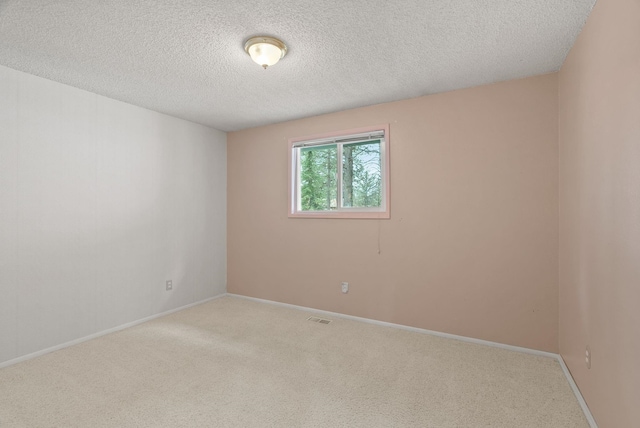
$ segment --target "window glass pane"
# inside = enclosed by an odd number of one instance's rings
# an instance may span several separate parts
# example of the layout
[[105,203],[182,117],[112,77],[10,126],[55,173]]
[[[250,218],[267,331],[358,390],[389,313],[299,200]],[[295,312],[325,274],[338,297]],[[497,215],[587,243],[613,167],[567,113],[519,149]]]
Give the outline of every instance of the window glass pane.
[[381,144],[380,140],[375,140],[371,141],[347,144],[343,144],[342,151],[342,207],[380,207],[382,199],[381,188],[382,183],[381,168]]
[[300,148],[300,190],[299,194],[301,211],[325,211],[337,209],[337,145],[328,145]]

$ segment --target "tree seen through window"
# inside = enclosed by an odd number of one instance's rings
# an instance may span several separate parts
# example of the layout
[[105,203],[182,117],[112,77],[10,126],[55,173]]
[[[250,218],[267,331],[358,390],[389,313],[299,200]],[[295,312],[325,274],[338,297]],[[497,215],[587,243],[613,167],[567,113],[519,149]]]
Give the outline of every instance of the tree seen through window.
[[[382,200],[381,146],[380,139],[368,141],[342,144],[340,151],[337,144],[332,144],[300,148],[300,199],[302,211],[323,211],[334,210],[338,208],[338,168],[342,169],[341,207],[348,208],[357,208],[380,207]],[[339,160],[339,151],[343,154]]]

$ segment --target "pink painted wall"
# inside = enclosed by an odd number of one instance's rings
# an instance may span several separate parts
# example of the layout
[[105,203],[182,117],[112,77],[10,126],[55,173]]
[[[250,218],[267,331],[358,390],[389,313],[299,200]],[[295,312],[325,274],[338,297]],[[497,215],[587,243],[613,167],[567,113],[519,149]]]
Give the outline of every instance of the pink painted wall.
[[[548,351],[557,352],[558,201],[557,78],[555,74],[368,107],[262,127],[228,133],[228,288],[229,292]],[[391,147],[391,220],[301,219],[287,218],[287,146],[289,138],[384,123],[390,123]],[[340,281],[349,281],[351,290],[345,295],[340,292]]]
[[[640,427],[640,71],[640,0],[599,0],[559,74],[560,215],[560,351],[600,427]],[[591,345],[592,367],[588,370],[584,361],[585,345]]]

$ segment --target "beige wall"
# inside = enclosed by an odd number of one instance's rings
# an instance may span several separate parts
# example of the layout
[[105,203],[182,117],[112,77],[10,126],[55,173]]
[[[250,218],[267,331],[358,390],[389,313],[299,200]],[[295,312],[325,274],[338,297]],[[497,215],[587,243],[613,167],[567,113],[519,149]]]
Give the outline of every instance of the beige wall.
[[[548,351],[557,352],[558,201],[557,78],[555,74],[362,108],[228,134],[228,288],[229,292]],[[391,148],[391,220],[287,219],[287,138],[390,122]],[[340,281],[349,281],[351,290],[345,295],[340,292]]]
[[[640,0],[599,0],[559,75],[560,212],[560,350],[600,427],[640,427],[640,264]],[[588,371],[584,361],[585,345],[591,345],[592,367]]]

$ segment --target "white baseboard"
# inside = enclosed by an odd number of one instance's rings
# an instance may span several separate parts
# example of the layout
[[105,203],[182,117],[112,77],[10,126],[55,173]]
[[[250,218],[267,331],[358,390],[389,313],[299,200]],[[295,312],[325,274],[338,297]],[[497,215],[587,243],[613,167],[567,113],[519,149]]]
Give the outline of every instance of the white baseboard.
[[225,294],[229,296],[300,310],[326,316],[352,320],[377,325],[441,337],[487,346],[544,357],[556,359],[559,363],[579,403],[591,428],[598,428],[596,423],[586,403],[564,361],[559,354],[505,344],[473,338],[429,330],[408,326],[343,314],[274,301],[230,293]]
[[229,296],[261,302],[279,306],[291,308],[323,315],[358,321],[366,323],[389,327],[425,334],[446,338],[458,340],[471,343],[499,348],[524,353],[552,358],[557,358],[558,354],[527,348],[510,345],[452,334],[429,330],[371,319],[321,310],[295,305],[235,294],[227,293]]
[[589,423],[591,428],[597,428],[597,424],[586,403],[576,383],[564,361],[561,355],[558,355],[557,358],[560,365],[584,413],[586,418]]
[[118,331],[176,312],[226,296],[240,298],[273,305],[295,309],[322,315],[335,317],[388,327],[446,338],[518,352],[557,359],[580,405],[591,428],[598,428],[596,423],[582,395],[564,361],[559,354],[542,351],[473,338],[397,324],[360,317],[327,311],[269,300],[229,293],[224,293],[216,296],[173,309],[105,330],[55,346],[0,363],[0,369],[40,356]]
[[217,299],[226,295],[226,293],[223,293],[216,296],[209,298],[160,313],[127,323],[105,330],[80,338],[44,349],[0,363],[0,369],[25,361],[62,349],[90,340],[115,332],[144,323],[145,322],[183,310],[200,304]]

